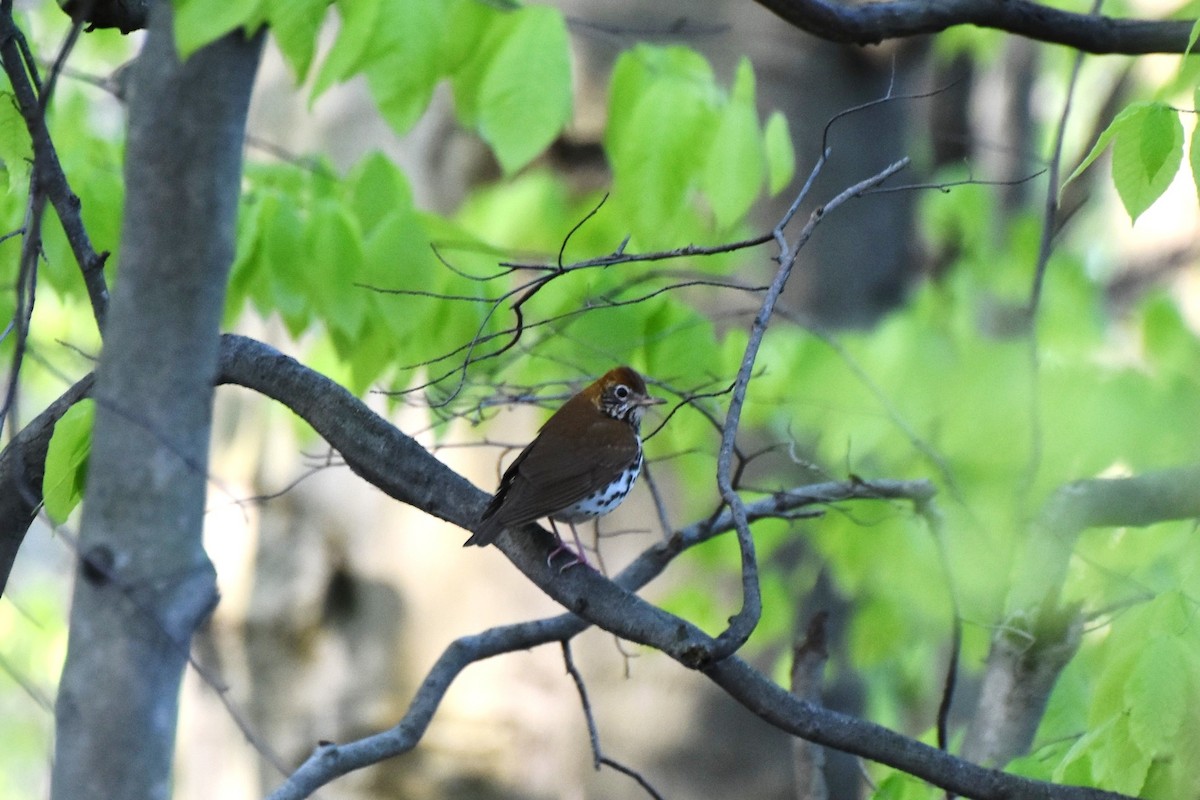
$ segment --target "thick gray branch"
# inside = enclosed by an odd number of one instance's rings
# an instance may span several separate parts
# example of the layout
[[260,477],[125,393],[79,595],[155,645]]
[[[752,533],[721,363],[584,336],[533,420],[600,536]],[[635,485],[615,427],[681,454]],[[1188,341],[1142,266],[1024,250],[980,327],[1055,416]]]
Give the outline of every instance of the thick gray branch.
[[755,0],[760,4],[797,28],[829,41],[862,45],[877,44],[885,40],[940,32],[958,25],[972,25],[1000,30],[1035,40],[1064,45],[1095,54],[1181,53],[1185,50],[1192,23],[1186,20],[1162,21],[1114,18],[1069,12],[1025,0],[897,0],[886,2],[855,3],[838,0]]

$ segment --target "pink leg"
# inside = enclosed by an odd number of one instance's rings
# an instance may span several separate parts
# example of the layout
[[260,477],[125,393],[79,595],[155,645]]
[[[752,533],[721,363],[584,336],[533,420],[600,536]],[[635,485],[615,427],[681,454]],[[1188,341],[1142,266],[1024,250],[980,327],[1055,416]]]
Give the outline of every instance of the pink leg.
[[559,542],[558,546],[547,555],[547,566],[549,567],[554,557],[560,553],[567,553],[572,559],[562,566],[559,571],[564,571],[578,564],[591,567],[587,559],[583,545],[574,523],[568,523],[573,535],[577,550],[573,551],[563,540],[553,519],[549,519],[552,528]]

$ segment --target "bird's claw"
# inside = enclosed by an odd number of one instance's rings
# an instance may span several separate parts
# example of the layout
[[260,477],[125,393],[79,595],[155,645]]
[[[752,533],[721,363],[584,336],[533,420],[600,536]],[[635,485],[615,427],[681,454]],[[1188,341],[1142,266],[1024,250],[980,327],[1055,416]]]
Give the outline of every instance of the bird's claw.
[[560,540],[558,545],[548,553],[546,560],[547,567],[550,568],[555,557],[564,553],[570,558],[557,570],[560,574],[573,567],[581,564],[590,568],[591,565],[582,551],[577,553]]

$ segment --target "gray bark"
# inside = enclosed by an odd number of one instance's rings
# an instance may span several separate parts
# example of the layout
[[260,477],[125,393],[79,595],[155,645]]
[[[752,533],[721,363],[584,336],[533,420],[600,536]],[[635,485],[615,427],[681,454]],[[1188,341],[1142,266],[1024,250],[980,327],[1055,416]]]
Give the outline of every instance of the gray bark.
[[167,799],[180,683],[192,633],[217,601],[213,571],[201,543],[213,386],[226,281],[232,260],[246,111],[261,48],[261,37],[228,36],[180,63],[173,46],[170,5],[157,3],[144,50],[132,68],[120,277],[113,298],[94,393],[97,405],[67,655],[56,708],[57,736],[51,798]]

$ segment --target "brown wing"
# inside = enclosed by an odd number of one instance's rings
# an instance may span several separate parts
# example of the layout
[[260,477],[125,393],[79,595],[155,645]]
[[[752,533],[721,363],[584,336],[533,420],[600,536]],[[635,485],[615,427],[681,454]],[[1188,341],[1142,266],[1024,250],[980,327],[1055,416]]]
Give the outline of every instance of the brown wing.
[[497,512],[507,526],[521,525],[558,512],[615,481],[629,464],[637,457],[637,441],[631,431],[624,442],[616,440],[591,446],[586,456],[568,460],[558,456],[548,461],[540,458],[528,459],[518,465],[517,473],[501,506]]
[[484,515],[485,519],[494,516],[502,527],[523,525],[562,510],[615,480],[637,456],[638,444],[636,433],[626,423],[597,415],[595,421],[581,431],[577,424],[579,418],[558,413],[549,420],[538,435],[506,471],[496,496]]

